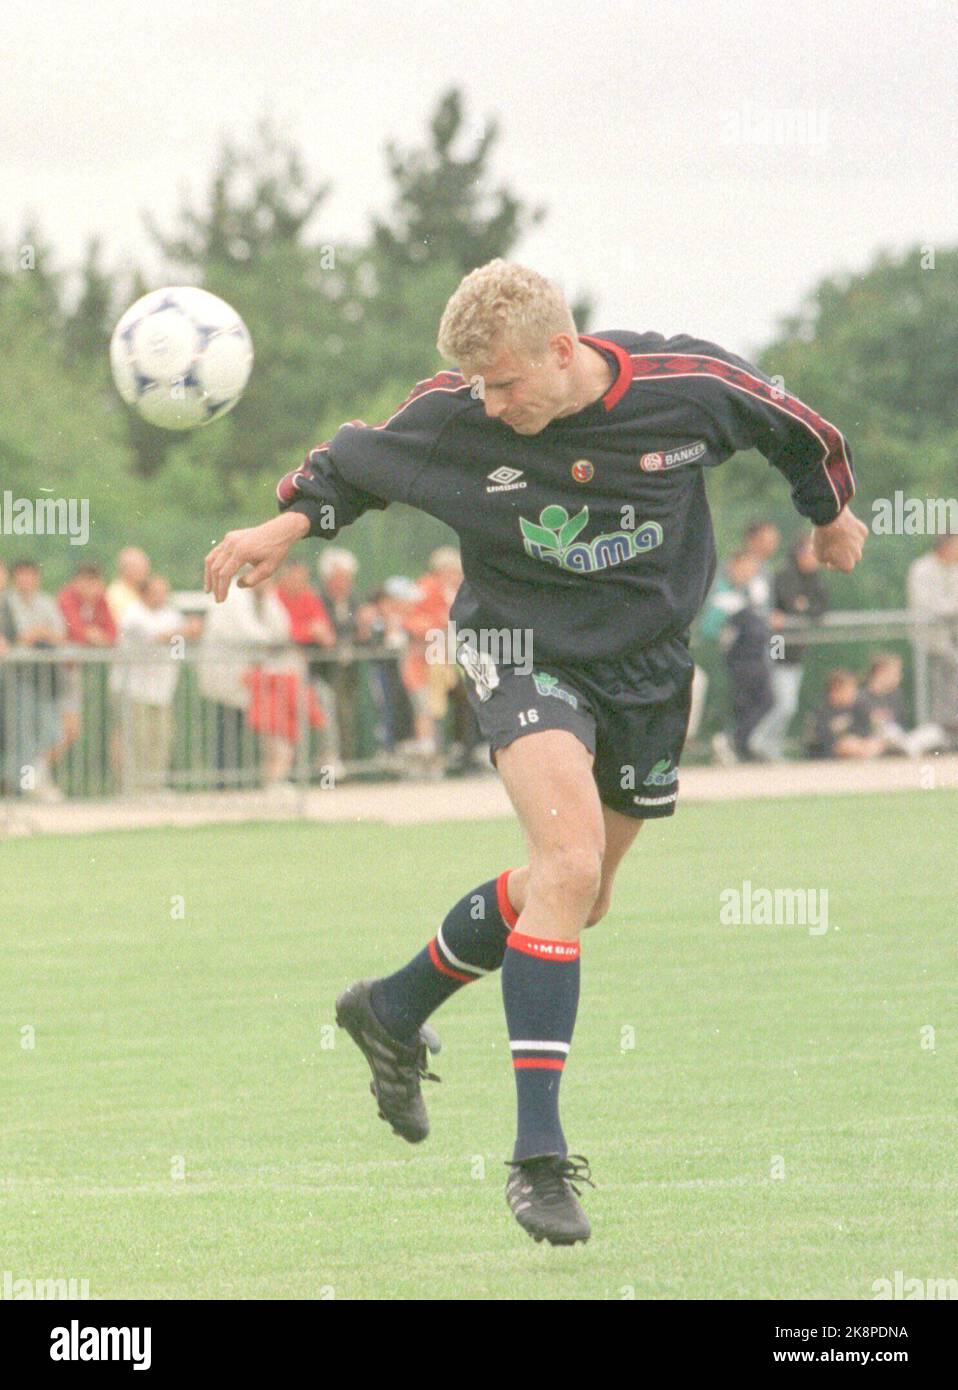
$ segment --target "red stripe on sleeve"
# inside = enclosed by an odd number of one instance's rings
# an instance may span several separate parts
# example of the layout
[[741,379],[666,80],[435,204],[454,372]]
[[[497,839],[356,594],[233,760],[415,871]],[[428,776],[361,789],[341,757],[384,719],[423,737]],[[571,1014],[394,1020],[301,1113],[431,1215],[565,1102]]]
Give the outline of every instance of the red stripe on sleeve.
[[815,436],[824,451],[820,462],[840,511],[855,494],[855,482],[841,432],[801,400],[746,371],[721,359],[701,354],[661,354],[632,354],[633,379],[643,379],[669,375],[686,376],[712,376],[745,393],[749,394],[798,421]]

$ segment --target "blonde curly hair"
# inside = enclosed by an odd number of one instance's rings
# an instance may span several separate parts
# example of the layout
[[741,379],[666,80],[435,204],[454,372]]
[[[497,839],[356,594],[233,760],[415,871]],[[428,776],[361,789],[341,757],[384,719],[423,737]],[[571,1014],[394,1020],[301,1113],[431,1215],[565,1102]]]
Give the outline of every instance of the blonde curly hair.
[[487,361],[500,343],[532,350],[541,349],[555,333],[568,333],[575,337],[577,330],[565,296],[558,287],[535,271],[524,266],[498,258],[466,274],[446,305],[440,324],[437,345],[444,358],[457,364],[467,362],[473,365]]

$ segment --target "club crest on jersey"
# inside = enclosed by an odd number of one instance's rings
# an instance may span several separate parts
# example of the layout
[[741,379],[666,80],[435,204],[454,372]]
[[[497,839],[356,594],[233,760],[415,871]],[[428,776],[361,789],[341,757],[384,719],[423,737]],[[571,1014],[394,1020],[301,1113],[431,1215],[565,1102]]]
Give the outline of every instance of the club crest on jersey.
[[589,509],[586,505],[572,518],[562,505],[549,505],[542,510],[537,523],[520,516],[519,521],[525,552],[531,556],[575,573],[593,573],[628,561],[660,545],[663,539],[663,530],[659,522],[644,522],[634,530],[618,530],[600,535],[589,541],[577,539],[589,522]]
[[705,441],[696,442],[668,451],[654,451],[643,454],[639,461],[640,469],[649,472],[666,470],[697,461],[706,453],[707,445]]
[[571,470],[572,477],[579,483],[587,483],[594,475],[595,469],[591,461],[583,459],[577,461],[572,465]]

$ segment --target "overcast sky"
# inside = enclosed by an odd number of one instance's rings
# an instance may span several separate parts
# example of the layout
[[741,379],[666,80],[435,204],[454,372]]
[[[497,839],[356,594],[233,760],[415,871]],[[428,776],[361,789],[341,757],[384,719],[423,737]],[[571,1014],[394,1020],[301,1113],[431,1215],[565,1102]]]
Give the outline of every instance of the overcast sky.
[[318,239],[359,236],[370,212],[387,206],[384,141],[417,142],[439,92],[455,82],[467,92],[474,127],[492,113],[502,121],[494,172],[527,200],[548,204],[549,218],[514,253],[576,291],[591,290],[599,306],[594,326],[695,332],[746,354],[758,346],[823,274],[866,267],[877,248],[955,242],[958,223],[955,171],[958,127],[958,5],[951,0],[634,0],[595,5],[583,0],[422,0],[418,3],[309,0],[159,0],[147,9],[124,0],[4,0],[0,22],[0,233],[7,252],[28,211],[35,212],[67,265],[79,259],[87,235],[101,232],[115,264],[146,251],[140,211],[149,207],[167,221],[182,182],[201,192],[222,132],[242,137],[265,110],[285,124],[318,176],[334,183]]

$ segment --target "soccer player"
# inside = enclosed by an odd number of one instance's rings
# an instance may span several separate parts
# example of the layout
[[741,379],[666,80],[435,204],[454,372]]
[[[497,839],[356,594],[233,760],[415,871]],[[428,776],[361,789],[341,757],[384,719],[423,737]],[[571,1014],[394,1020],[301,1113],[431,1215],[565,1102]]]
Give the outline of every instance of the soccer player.
[[796,510],[814,524],[815,551],[824,566],[849,572],[860,558],[867,528],[848,508],[855,486],[848,446],[838,429],[741,359],[707,341],[620,330],[580,336],[561,291],[531,269],[497,259],[465,276],[444,310],[437,344],[457,367],[418,384],[390,418],[378,426],[349,422],[278,484],[279,518],[227,535],[206,557],[205,587],[221,602],[240,567],[254,567],[239,583],[255,586],[270,576],[296,539],[333,537],[367,510],[403,501],[447,522],[459,535],[464,578],[451,612],[474,709],[528,843],[528,862],[489,879],[452,906],[432,940],[401,969],[381,979],[354,984],[337,1000],[337,1018],[365,1054],[380,1115],[410,1143],[424,1140],[429,1128],[419,1084],[439,1043],[426,1019],[458,989],[499,969],[517,1091],[517,1134],[505,1195],[518,1222],[537,1240],[569,1245],[590,1235],[577,1184],[591,1180],[587,1160],[569,1153],[559,1116],[559,1084],[572,1042],[579,992],[581,932],[608,911],[616,869],[645,820],[673,814],[690,701],[689,627],[711,586],[716,560],[704,475],[739,450],[755,447],[787,478]]

